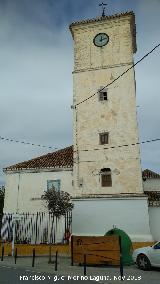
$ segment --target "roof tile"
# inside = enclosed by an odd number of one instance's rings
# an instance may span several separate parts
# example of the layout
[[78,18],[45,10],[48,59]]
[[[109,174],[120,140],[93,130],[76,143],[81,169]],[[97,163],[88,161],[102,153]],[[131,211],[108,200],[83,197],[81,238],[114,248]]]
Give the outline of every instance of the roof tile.
[[70,146],[52,153],[49,153],[45,155],[26,161],[4,168],[5,171],[20,170],[27,169],[31,169],[50,168],[72,168],[73,166],[73,146]]
[[123,16],[130,15],[134,16],[134,15],[133,11],[126,11],[128,12],[118,13],[113,15],[103,16],[105,17],[100,16],[102,17],[98,17],[90,19],[89,19],[78,21],[71,23],[69,27],[71,28],[71,27],[76,25],[89,23],[102,21],[105,20],[119,18]]
[[142,177],[145,178],[160,178],[160,174],[158,174],[148,169],[145,169],[142,173]]

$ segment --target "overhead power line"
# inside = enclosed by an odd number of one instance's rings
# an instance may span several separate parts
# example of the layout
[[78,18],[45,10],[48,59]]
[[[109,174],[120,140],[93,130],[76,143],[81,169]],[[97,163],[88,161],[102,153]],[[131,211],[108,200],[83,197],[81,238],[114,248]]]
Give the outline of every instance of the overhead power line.
[[[155,138],[157,139],[153,139],[140,142],[133,143],[129,144],[125,144],[114,146],[100,148],[88,149],[79,149],[79,151],[87,152],[88,151],[94,151],[92,150],[96,151],[101,150],[105,150],[124,147],[134,146],[142,144],[151,143],[158,141],[160,141],[160,138]],[[76,150],[75,152],[77,152]]]
[[39,144],[35,144],[30,142],[22,141],[10,138],[7,138],[0,136],[0,140],[1,140],[9,142],[17,143],[21,144],[34,146],[39,147],[53,149],[58,150],[58,148],[52,146],[48,146]]
[[87,98],[78,103],[74,105],[73,104],[73,108],[75,108],[79,105],[87,101],[96,95],[100,92],[104,90],[104,89],[108,87],[118,80],[123,76],[130,70],[133,68],[147,57],[154,51],[159,47],[160,47],[160,43],[157,45],[150,51],[146,54],[139,60],[135,63],[129,68],[116,78],[111,82],[109,83],[105,86],[99,90],[98,91]]
[[[105,150],[117,148],[133,146],[142,144],[151,143],[158,141],[160,141],[160,138],[155,138],[157,139],[152,139],[140,142],[133,143],[129,144],[125,144],[113,146],[100,148],[88,149],[80,149],[77,151],[84,151],[84,152],[96,150],[95,151],[101,150]],[[35,144],[30,142],[20,141],[15,139],[7,138],[0,136],[0,140],[7,142],[19,143],[25,145],[29,145],[39,147],[47,148],[52,149],[59,150],[59,148],[52,146],[48,146],[39,144]],[[75,151],[73,152],[78,152],[76,151]]]
[[[146,54],[139,60],[129,68],[116,78],[111,82],[109,83],[98,91],[89,97],[78,103],[74,106],[72,107],[75,107],[90,99],[100,92],[101,91],[111,85],[124,75],[130,70],[136,66],[136,65],[142,61],[147,57],[154,51],[159,47],[160,47],[160,44],[157,44],[153,49]],[[0,136],[0,140],[6,141],[9,142],[17,143],[25,145],[29,145],[39,147],[45,148],[58,150],[59,148],[51,146],[49,146],[38,144],[33,143],[24,141],[21,141],[16,139],[8,138]],[[157,141],[160,141],[160,138],[156,138],[158,139],[154,139],[140,142],[130,144],[114,146],[110,147],[106,147],[102,149],[104,149],[108,149],[120,147],[126,147],[126,146],[142,144],[149,143]],[[91,150],[87,150],[83,149],[85,150],[79,150],[82,151],[93,151]],[[94,150],[102,150],[98,148],[97,148],[93,149]]]

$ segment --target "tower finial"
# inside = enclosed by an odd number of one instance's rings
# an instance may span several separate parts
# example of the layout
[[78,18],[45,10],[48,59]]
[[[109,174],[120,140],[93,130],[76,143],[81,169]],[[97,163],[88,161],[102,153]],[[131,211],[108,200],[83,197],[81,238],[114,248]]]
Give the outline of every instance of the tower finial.
[[98,5],[102,7],[102,17],[105,17],[105,6],[107,6],[107,4],[102,2],[103,3],[101,3]]

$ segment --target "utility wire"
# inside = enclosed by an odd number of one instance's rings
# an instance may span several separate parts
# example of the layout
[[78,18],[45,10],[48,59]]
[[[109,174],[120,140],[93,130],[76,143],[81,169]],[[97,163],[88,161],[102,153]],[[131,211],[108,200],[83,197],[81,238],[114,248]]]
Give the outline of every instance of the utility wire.
[[[136,66],[136,65],[142,61],[147,57],[160,46],[160,44],[158,44],[150,51],[146,54],[139,60],[129,68],[116,78],[111,82],[109,83],[100,90],[95,93],[89,97],[78,103],[74,106],[72,107],[74,108],[78,107],[77,106],[90,99],[97,94],[107,87],[111,85],[115,82],[130,70]],[[30,142],[20,141],[15,139],[7,138],[0,136],[0,140],[17,143],[34,146],[45,148],[53,149],[57,150],[58,148],[52,146],[48,146],[44,145],[36,144]],[[156,139],[145,141],[135,143],[131,144],[130,145],[136,145],[140,144],[149,143],[157,141],[159,141],[160,139],[159,137],[158,139]],[[123,145],[115,146],[107,148],[102,148],[104,149],[108,149],[112,148],[121,147],[129,146],[129,145],[128,143],[127,145]],[[90,150],[80,150],[83,151],[92,151]],[[92,149],[95,150],[102,150],[100,149]]]
[[7,141],[7,142],[20,143],[21,144],[34,146],[39,147],[53,149],[58,150],[58,148],[52,146],[48,146],[44,145],[36,144],[30,142],[20,141],[15,139],[7,138],[0,136],[0,140]]
[[100,148],[88,149],[80,149],[79,151],[87,152],[89,151],[93,151],[94,149],[94,151],[98,150],[96,151],[101,150],[105,150],[117,148],[132,146],[134,146],[142,144],[150,143],[158,141],[160,141],[160,138],[156,138],[156,139],[147,140],[145,141],[139,142],[128,144],[126,144],[114,146]]
[[111,85],[124,75],[130,70],[136,66],[136,65],[142,61],[147,57],[160,46],[160,43],[157,45],[150,51],[146,54],[139,60],[135,63],[129,68],[116,78],[111,82],[109,83],[101,89],[97,91],[97,92],[93,94],[89,97],[78,103],[74,105],[73,104],[73,108],[77,109],[76,108],[77,106],[85,102],[93,97],[98,94],[98,93],[102,91],[106,88]]
[[[133,143],[129,144],[125,144],[114,146],[100,148],[88,149],[79,149],[78,151],[82,151],[86,152],[96,150],[105,150],[117,148],[132,146],[143,144],[157,142],[155,141],[160,141],[160,138],[155,138],[157,139],[152,139],[140,142]],[[58,150],[60,149],[52,146],[48,146],[44,145],[36,144],[29,142],[21,141],[9,138],[7,138],[0,136],[0,140],[8,142],[19,143],[21,144],[34,146],[39,147],[47,148],[52,149]],[[77,151],[73,151],[76,152],[77,152]]]

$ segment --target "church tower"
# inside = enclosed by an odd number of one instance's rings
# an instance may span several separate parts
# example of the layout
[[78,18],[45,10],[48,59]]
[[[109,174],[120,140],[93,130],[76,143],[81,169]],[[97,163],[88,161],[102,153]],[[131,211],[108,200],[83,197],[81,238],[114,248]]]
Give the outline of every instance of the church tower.
[[127,195],[138,195],[143,193],[142,186],[142,178],[140,162],[140,154],[139,145],[135,145],[138,141],[138,131],[136,113],[136,92],[134,67],[117,80],[114,80],[133,65],[133,56],[136,51],[136,36],[135,17],[133,12],[125,12],[127,13],[118,14],[111,16],[104,16],[94,19],[71,23],[70,28],[74,42],[74,60],[73,83],[73,101],[74,123],[73,131],[74,137],[74,187],[76,196],[84,196]]

